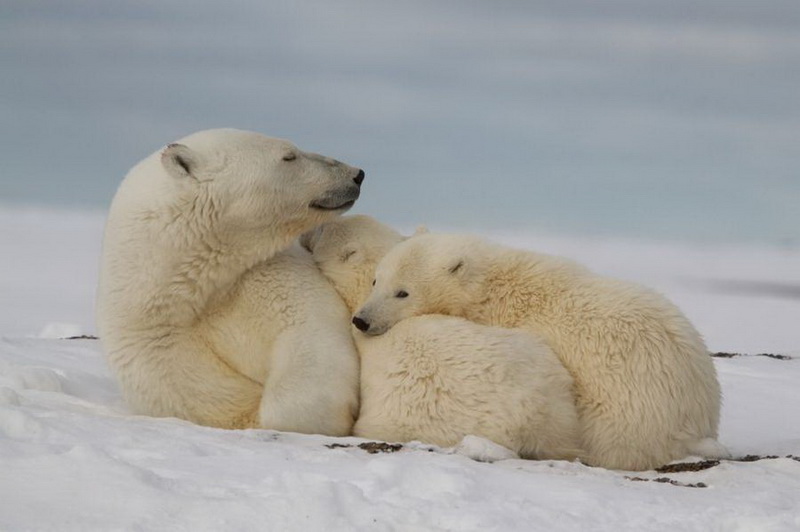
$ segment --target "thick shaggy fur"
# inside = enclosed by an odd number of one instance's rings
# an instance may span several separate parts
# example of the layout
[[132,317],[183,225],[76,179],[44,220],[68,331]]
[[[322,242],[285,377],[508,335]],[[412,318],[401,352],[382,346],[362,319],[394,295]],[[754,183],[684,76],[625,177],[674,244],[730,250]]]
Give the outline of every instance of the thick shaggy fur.
[[507,248],[468,236],[426,234],[416,236],[394,247],[377,267],[375,288],[357,315],[369,325],[368,334],[379,335],[410,317],[434,313],[462,317],[477,323],[525,330],[546,341],[573,376],[582,430],[583,459],[590,464],[616,469],[643,470],[692,454],[724,457],[726,450],[716,442],[720,405],[720,389],[712,361],[699,334],[681,312],[661,295],[637,285],[595,275],[578,265],[560,258]]
[[226,428],[264,427],[282,430],[348,435],[358,408],[358,360],[349,329],[348,310],[304,249],[288,249],[295,237],[345,211],[357,197],[363,173],[340,162],[300,150],[289,142],[238,130],[212,130],[196,133],[146,158],[129,172],[113,200],[106,227],[98,293],[98,323],[102,342],[130,406],[138,413],[187,419],[200,424]]
[[[468,435],[482,436],[506,447],[527,458],[552,459],[573,459],[580,454],[578,420],[572,392],[572,379],[552,351],[529,333],[479,325],[460,318],[435,315],[425,315],[402,321],[383,336],[366,336],[353,329],[361,359],[361,410],[353,433],[358,436],[393,441],[419,440],[450,447]],[[353,311],[370,293],[375,266],[384,254],[404,238],[390,228],[364,215],[337,219],[304,236],[300,241],[311,251],[318,265]]]

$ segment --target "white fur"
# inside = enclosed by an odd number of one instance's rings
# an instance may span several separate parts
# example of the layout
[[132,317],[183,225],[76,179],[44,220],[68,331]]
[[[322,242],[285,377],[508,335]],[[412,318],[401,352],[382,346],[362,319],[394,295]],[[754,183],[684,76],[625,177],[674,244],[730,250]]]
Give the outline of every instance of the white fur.
[[348,310],[303,249],[288,249],[294,237],[345,211],[358,195],[358,169],[316,154],[303,152],[289,142],[249,132],[226,129],[198,132],[148,157],[132,169],[121,184],[110,209],[104,239],[97,307],[99,331],[111,366],[120,381],[126,399],[136,412],[157,416],[175,416],[205,425],[229,428],[258,427],[339,435],[349,433],[357,407],[357,356],[349,332]]
[[[595,275],[580,266],[560,258],[511,249],[466,236],[428,234],[417,236],[394,247],[377,267],[375,288],[357,316],[369,325],[368,333],[380,335],[414,316],[435,313],[462,317],[477,323],[522,329],[546,340],[575,379],[577,401],[582,427],[582,445],[587,451],[583,459],[590,464],[612,468],[638,470],[658,466],[691,453],[714,448],[717,455],[725,449],[708,443],[716,440],[720,406],[720,390],[713,364],[699,334],[679,310],[662,296],[644,287]],[[402,290],[408,297],[398,297]]]
[[[578,420],[572,392],[572,378],[548,347],[528,333],[479,325],[460,318],[426,315],[403,320],[385,335],[369,337],[353,329],[361,359],[361,410],[353,432],[357,436],[393,441],[419,440],[446,447],[456,445],[468,434],[486,438],[526,458],[573,459],[579,454]],[[312,253],[321,270],[332,282],[344,300],[354,309],[369,293],[375,266],[384,254],[403,239],[398,233],[367,216],[338,218],[300,239]]]

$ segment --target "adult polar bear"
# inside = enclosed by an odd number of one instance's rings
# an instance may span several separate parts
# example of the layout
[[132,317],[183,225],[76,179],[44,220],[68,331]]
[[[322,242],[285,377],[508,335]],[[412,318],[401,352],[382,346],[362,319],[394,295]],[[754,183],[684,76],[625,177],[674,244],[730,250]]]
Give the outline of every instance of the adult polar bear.
[[637,285],[595,275],[577,264],[555,257],[507,248],[470,236],[428,234],[417,236],[395,246],[378,265],[373,292],[354,318],[354,323],[367,334],[381,335],[401,320],[428,313],[459,316],[482,324],[524,329],[547,341],[573,376],[587,463],[610,468],[635,470],[648,469],[691,454],[718,458],[728,453],[716,440],[720,405],[720,390],[713,364],[699,334],[677,308],[660,295]]
[[301,151],[289,142],[231,128],[197,132],[139,162],[123,180],[110,208],[104,237],[97,305],[99,331],[111,366],[120,381],[126,399],[138,414],[180,417],[201,424],[226,428],[262,427],[289,431],[343,435],[349,434],[358,408],[358,358],[350,336],[349,311],[303,249],[288,249],[295,237],[347,210],[358,197],[364,171],[326,157]]

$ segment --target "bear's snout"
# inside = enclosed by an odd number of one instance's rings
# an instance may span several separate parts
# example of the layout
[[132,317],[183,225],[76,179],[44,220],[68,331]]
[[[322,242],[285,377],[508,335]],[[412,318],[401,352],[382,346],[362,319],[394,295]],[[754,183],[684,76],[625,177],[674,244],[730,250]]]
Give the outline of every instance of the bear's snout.
[[368,322],[361,318],[357,316],[353,316],[352,322],[360,331],[365,332],[369,330],[370,326],[369,322]]
[[365,177],[365,172],[361,169],[360,168],[357,174],[353,179],[356,185],[360,187]]

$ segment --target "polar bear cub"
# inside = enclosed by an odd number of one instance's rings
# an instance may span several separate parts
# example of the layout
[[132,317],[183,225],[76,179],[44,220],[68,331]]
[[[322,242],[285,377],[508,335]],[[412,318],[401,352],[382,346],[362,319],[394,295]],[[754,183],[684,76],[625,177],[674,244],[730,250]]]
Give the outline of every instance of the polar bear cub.
[[[481,436],[514,451],[522,457],[544,459],[573,459],[580,453],[578,419],[572,392],[572,379],[554,354],[543,342],[524,332],[479,325],[457,317],[424,315],[401,321],[389,332],[381,336],[367,336],[354,331],[361,362],[361,410],[353,432],[356,436],[393,441],[419,440],[443,446],[453,446],[468,435]],[[375,267],[384,254],[405,239],[392,229],[365,215],[337,219],[304,236],[301,241],[312,253],[316,263],[353,311],[370,293]]]
[[596,275],[565,259],[500,246],[472,236],[428,234],[414,237],[393,247],[377,267],[373,291],[353,320],[366,334],[378,337],[412,317],[429,314],[459,316],[481,324],[514,328],[532,333],[550,345],[575,379],[576,397],[582,428],[582,445],[588,453],[582,458],[590,464],[617,469],[640,470],[655,467],[687,455],[726,456],[726,450],[716,441],[720,407],[720,389],[712,361],[699,334],[679,310],[659,294],[637,285]]
[[346,211],[358,197],[364,172],[341,162],[301,150],[289,142],[246,131],[219,129],[197,132],[149,156],[133,168],[120,185],[109,212],[104,238],[97,303],[98,325],[103,345],[129,405],[138,413],[157,416],[174,416],[202,424],[226,428],[264,427],[273,429],[348,435],[358,408],[358,358],[351,338],[350,313],[304,249],[288,249],[298,235]]

